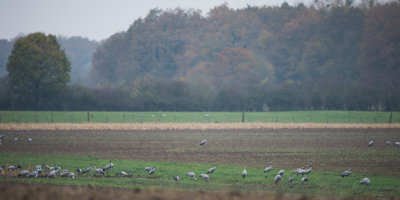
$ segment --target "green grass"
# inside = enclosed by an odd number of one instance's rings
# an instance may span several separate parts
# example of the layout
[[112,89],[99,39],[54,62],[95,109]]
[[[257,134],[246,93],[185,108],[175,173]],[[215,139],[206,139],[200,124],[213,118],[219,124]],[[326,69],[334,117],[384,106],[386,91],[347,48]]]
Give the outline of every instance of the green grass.
[[[87,123],[88,121],[98,123],[142,123],[151,122],[162,123],[181,122],[185,123],[194,122],[207,123],[224,122],[233,123],[242,121],[242,112],[70,112],[58,111],[53,112],[47,111],[0,111],[0,123],[63,123]],[[285,112],[245,112],[245,122],[271,122],[294,123],[303,123],[307,122],[320,123],[389,123],[390,112],[376,112],[354,111],[289,111]],[[392,123],[400,123],[400,112],[393,112],[392,117]],[[205,114],[209,114],[210,118],[206,118]],[[161,117],[164,113],[167,117]],[[88,114],[89,113],[89,121]]]
[[[274,168],[269,174],[264,174],[262,168],[246,168],[249,176],[244,179],[241,177],[242,167],[222,165],[218,165],[214,174],[210,175],[209,182],[199,179],[195,182],[185,175],[189,171],[195,172],[197,176],[213,166],[206,164],[166,162],[154,162],[127,160],[112,160],[115,166],[107,174],[113,176],[100,177],[90,176],[88,177],[79,175],[74,181],[68,178],[40,178],[30,179],[26,178],[6,177],[0,179],[1,182],[12,182],[37,184],[86,185],[90,184],[97,187],[138,188],[172,190],[209,190],[213,191],[230,190],[237,190],[254,193],[270,192],[301,193],[315,195],[347,195],[383,197],[389,195],[400,196],[400,177],[392,176],[353,174],[349,177],[343,178],[336,172],[328,172],[312,171],[307,177],[311,180],[300,187],[300,182],[301,176],[295,178],[295,182],[291,185],[286,181],[291,171],[290,169],[285,169],[284,181],[277,185],[273,184],[273,178],[280,169]],[[84,157],[70,156],[55,156],[20,154],[0,154],[0,163],[5,167],[9,164],[21,164],[24,169],[29,168],[39,164],[47,164],[51,166],[59,165],[63,169],[67,169],[74,170],[79,167],[84,168],[88,167],[91,160],[94,166],[104,166],[109,163],[109,160],[96,158],[88,156]],[[142,171],[144,167],[153,165],[156,164],[157,172],[153,175],[149,175]],[[114,174],[121,171],[132,173],[132,178],[127,178],[115,177]],[[359,182],[363,177],[368,177],[372,180],[370,185],[360,185]],[[173,175],[178,175],[182,178],[178,186],[173,179]]]

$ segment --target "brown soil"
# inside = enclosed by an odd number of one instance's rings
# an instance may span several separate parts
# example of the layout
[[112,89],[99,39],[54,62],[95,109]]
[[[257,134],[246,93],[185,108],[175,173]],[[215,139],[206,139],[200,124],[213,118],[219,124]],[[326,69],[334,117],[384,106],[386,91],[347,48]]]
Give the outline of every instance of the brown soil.
[[[291,194],[255,194],[243,193],[238,191],[216,192],[205,192],[201,191],[193,192],[171,191],[151,190],[145,190],[137,188],[132,190],[124,189],[100,188],[95,188],[90,186],[67,186],[45,185],[12,184],[0,183],[0,199],[15,200],[25,200],[70,199],[115,199],[128,200],[132,199],[145,200],[164,200],[187,199],[195,200],[200,199],[206,200],[211,199],[218,199],[223,200],[227,199],[232,200],[237,200],[244,199],[248,200],[257,199],[286,200],[291,199],[295,200],[322,199],[352,199],[348,197],[319,197]],[[372,199],[372,197],[366,197],[366,199]],[[361,199],[365,199],[363,196],[363,198],[357,197]]]

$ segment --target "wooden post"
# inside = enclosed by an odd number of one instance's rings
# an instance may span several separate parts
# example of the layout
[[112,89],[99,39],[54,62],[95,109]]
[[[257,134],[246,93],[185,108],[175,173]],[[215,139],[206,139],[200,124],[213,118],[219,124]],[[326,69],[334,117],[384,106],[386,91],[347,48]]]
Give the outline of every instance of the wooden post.
[[393,123],[392,122],[392,113],[391,111],[389,118],[389,124]]
[[91,113],[87,112],[87,118],[89,124],[90,122],[90,114]]
[[125,124],[125,114],[123,114],[123,121]]
[[51,123],[55,122],[54,121],[54,115],[52,111],[51,113]]
[[0,124],[2,121],[2,115],[0,115]]
[[107,113],[106,118],[106,123],[110,122],[109,121],[109,115]]
[[72,124],[74,119],[73,118],[73,113],[71,113],[71,122]]
[[37,113],[35,111],[35,123],[39,122],[37,120]]
[[246,122],[245,121],[245,114],[246,113],[242,112],[242,123]]
[[376,115],[374,118],[374,122],[376,125]]
[[276,120],[274,121],[278,122],[278,116],[276,116]]

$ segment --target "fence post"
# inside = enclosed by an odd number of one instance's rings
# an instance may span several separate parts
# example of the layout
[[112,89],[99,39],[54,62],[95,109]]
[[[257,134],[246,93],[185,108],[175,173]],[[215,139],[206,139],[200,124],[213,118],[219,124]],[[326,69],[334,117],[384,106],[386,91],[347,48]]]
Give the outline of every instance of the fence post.
[[90,122],[90,114],[91,113],[87,112],[87,118],[89,124]]
[[71,113],[71,122],[72,124],[74,119],[73,118],[73,113]]
[[123,121],[125,124],[125,114],[123,114]]
[[376,125],[376,115],[374,118],[374,122]]
[[52,111],[51,113],[51,123],[55,122],[54,121],[54,115]]
[[107,113],[106,118],[106,123],[110,122],[109,121],[109,115]]
[[245,114],[246,113],[242,112],[242,123],[246,122],[245,121]]
[[392,113],[391,111],[389,118],[389,124],[393,123],[392,122]]
[[39,122],[37,120],[37,113],[35,111],[35,123]]
[[2,115],[0,115],[0,124],[2,121]]

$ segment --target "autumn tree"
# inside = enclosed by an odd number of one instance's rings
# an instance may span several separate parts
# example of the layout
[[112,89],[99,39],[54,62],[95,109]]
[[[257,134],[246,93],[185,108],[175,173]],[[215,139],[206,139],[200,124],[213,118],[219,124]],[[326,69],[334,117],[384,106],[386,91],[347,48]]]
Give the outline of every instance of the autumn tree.
[[55,35],[46,35],[42,33],[34,33],[18,39],[15,43],[7,64],[7,71],[9,72],[10,84],[14,92],[18,95],[18,99],[23,103],[27,105],[31,105],[38,110],[41,104],[55,103],[50,101],[63,93],[70,78],[69,74],[70,70],[70,64],[63,50],[61,50]]

